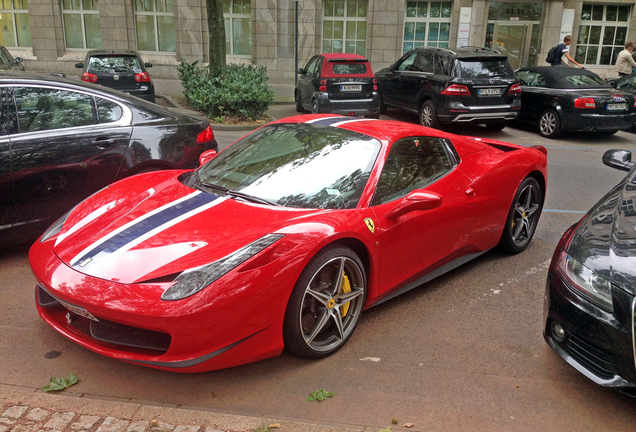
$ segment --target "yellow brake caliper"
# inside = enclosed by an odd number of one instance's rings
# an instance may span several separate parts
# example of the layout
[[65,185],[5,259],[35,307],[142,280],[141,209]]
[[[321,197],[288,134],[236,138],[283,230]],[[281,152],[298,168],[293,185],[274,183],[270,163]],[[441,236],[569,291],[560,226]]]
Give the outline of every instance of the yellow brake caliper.
[[[343,271],[343,278],[340,290],[340,293],[343,294],[351,292],[351,287],[349,279]],[[341,310],[341,316],[343,319],[346,315],[350,306],[350,302],[348,302],[342,306],[340,310]]]

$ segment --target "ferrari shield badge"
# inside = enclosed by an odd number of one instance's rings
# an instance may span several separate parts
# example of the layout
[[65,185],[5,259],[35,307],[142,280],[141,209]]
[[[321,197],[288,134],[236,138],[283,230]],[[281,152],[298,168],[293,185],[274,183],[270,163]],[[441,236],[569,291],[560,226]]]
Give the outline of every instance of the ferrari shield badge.
[[375,229],[375,226],[373,220],[370,218],[366,218],[364,221],[371,233],[374,233]]

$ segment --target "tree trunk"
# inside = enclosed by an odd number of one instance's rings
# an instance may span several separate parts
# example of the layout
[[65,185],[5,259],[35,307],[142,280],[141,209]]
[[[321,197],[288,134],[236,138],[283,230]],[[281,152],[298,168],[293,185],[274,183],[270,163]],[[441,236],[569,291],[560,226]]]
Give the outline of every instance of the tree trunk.
[[214,73],[226,65],[226,42],[222,0],[206,0],[207,10],[207,15],[209,38],[209,67],[210,73]]

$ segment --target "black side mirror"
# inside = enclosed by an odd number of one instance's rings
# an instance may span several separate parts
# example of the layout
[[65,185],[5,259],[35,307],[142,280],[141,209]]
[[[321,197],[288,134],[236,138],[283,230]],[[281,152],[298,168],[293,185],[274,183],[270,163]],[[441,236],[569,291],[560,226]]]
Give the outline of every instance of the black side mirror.
[[147,63],[144,63],[144,65],[146,68],[150,68],[153,67],[153,64],[149,62],[145,62]]
[[621,170],[626,171],[630,171],[634,165],[631,155],[631,151],[625,150],[613,149],[605,152],[602,158],[604,164],[610,167]]
[[17,64],[18,62],[18,64],[23,62],[23,58],[21,57],[15,57],[15,59],[14,59]]
[[84,66],[84,64],[80,62],[81,63],[76,63],[75,66],[75,68],[83,68]]
[[297,74],[305,74],[305,70],[303,68],[299,68],[297,71]]

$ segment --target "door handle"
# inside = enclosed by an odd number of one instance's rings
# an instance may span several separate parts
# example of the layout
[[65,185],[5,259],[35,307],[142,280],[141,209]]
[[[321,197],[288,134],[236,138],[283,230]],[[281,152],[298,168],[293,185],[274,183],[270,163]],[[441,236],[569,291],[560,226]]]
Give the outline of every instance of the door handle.
[[475,192],[473,188],[471,187],[469,187],[465,192],[466,195],[469,196],[474,196],[475,194]]
[[97,147],[103,148],[107,148],[115,144],[115,140],[111,138],[105,137],[99,137],[94,140],[93,145]]

